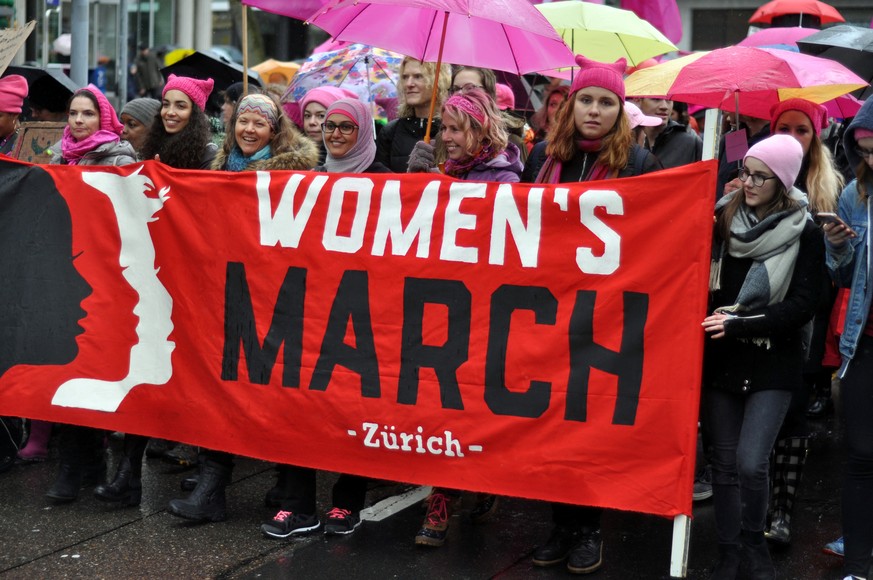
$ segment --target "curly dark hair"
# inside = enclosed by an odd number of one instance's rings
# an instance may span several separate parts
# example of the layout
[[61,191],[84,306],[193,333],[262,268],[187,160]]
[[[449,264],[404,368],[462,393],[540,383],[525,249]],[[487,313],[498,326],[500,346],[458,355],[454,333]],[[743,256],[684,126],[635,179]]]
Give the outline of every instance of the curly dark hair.
[[199,169],[203,161],[203,150],[211,141],[211,133],[209,123],[205,114],[197,105],[192,103],[191,110],[191,116],[187,125],[179,132],[175,134],[168,134],[162,121],[153,123],[145,140],[141,153],[144,160],[153,159],[157,153],[160,157],[160,161],[174,168],[181,169]]

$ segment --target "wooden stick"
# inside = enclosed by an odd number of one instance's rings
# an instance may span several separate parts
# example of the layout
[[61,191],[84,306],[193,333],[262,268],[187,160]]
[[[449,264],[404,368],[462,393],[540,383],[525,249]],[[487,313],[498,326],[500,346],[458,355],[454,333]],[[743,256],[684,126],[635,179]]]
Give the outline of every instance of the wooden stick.
[[449,15],[447,10],[444,14],[443,32],[441,36],[435,73],[429,113],[424,142],[430,143],[431,130],[438,91],[440,71],[441,70],[442,56],[446,33]]

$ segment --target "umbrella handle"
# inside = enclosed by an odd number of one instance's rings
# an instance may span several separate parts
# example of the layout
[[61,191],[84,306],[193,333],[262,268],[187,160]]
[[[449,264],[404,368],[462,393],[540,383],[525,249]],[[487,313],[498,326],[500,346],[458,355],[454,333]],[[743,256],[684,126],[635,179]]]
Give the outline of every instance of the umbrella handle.
[[434,112],[438,91],[439,79],[441,67],[443,49],[448,21],[449,13],[447,10],[444,14],[443,28],[441,36],[436,67],[435,71],[432,94],[425,136],[424,139],[425,143],[430,143],[431,139],[431,131]]

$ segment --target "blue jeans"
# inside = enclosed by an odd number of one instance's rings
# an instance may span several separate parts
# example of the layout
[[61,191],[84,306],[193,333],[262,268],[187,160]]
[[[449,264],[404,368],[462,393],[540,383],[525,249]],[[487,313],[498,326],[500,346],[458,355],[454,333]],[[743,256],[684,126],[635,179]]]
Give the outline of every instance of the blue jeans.
[[848,452],[842,500],[843,528],[845,543],[844,573],[866,578],[871,565],[871,551],[873,547],[873,418],[873,348],[873,337],[862,335],[853,359],[840,383],[840,395]]
[[769,489],[769,457],[791,401],[792,392],[784,390],[765,390],[748,394],[736,394],[712,388],[704,392],[702,411],[711,437],[713,500],[718,540],[720,544],[738,544],[741,529],[753,532],[763,532],[766,523]]

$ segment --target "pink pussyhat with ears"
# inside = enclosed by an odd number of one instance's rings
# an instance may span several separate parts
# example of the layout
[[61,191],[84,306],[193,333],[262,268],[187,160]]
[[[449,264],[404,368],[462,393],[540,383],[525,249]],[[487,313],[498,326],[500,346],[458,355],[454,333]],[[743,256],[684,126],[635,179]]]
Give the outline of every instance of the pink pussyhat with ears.
[[616,94],[621,101],[625,101],[625,94],[624,73],[626,69],[626,59],[621,58],[613,63],[603,63],[589,59],[582,55],[576,55],[575,59],[580,68],[573,80],[571,87],[571,94],[582,88],[591,86],[603,88]]
[[163,89],[162,96],[166,95],[169,90],[179,90],[189,97],[202,111],[204,111],[207,100],[213,89],[214,82],[211,78],[204,80],[188,77],[178,76],[170,74],[166,84]]

